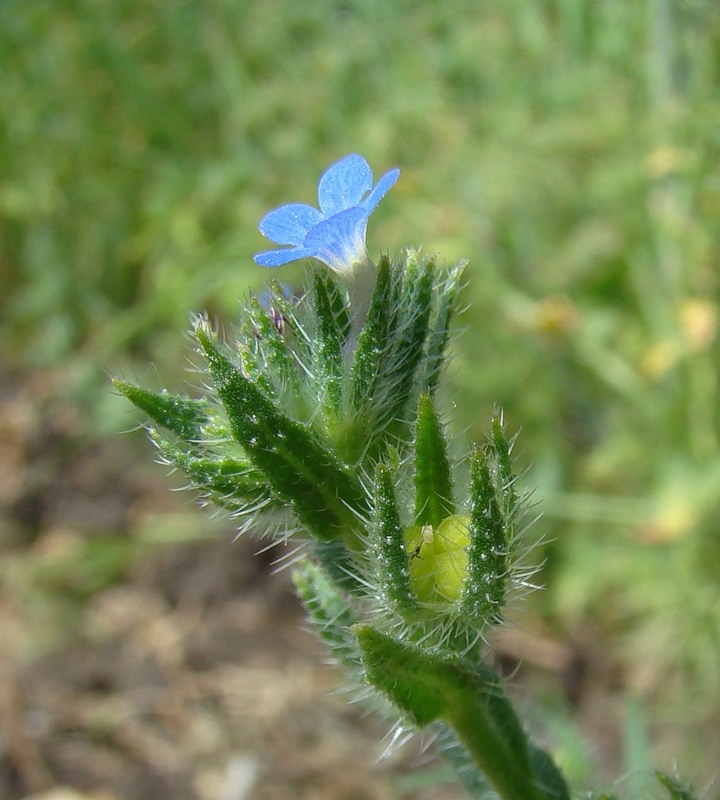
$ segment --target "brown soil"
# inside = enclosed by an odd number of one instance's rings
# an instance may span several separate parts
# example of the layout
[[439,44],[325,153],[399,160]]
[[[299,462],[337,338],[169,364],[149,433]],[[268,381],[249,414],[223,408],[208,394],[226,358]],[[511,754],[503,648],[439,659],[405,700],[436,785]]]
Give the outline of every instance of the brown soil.
[[450,783],[423,789],[416,779],[426,769],[439,769],[414,743],[379,762],[388,726],[338,694],[343,675],[325,663],[320,642],[305,627],[287,572],[274,573],[271,554],[255,555],[257,541],[234,541],[231,522],[214,520],[195,507],[188,493],[169,493],[165,470],[151,461],[151,447],[138,436],[89,438],[82,410],[57,398],[62,377],[52,373],[27,376],[5,372],[0,389],[0,626],[3,647],[0,653],[0,797],[4,800],[246,800],[388,800],[395,798],[454,800],[465,795]]

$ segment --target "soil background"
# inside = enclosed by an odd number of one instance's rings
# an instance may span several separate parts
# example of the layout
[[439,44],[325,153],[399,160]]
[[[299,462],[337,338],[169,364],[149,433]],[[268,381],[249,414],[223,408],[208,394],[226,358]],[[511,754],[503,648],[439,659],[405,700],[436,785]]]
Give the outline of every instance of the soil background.
[[[266,551],[250,537],[235,541],[232,520],[213,517],[180,488],[180,479],[152,461],[152,448],[140,432],[102,437],[88,431],[82,408],[62,398],[63,376],[52,372],[25,374],[5,369],[0,397],[0,547],[2,554],[0,593],[0,680],[0,799],[5,800],[290,800],[388,800],[398,798],[457,800],[465,796],[420,738],[382,758],[390,725],[357,704],[348,704],[341,672],[328,664],[321,642],[307,629],[287,571],[276,571],[277,549]],[[534,649],[507,641],[507,672],[529,656],[571,689],[578,664],[563,646],[535,640]]]
[[152,460],[152,448],[140,432],[99,438],[89,433],[81,408],[61,398],[62,375],[4,370],[0,398],[0,636],[0,799],[87,800],[278,800],[282,798],[371,800],[406,797],[454,799],[464,795],[453,785],[424,790],[410,774],[433,757],[416,741],[380,761],[389,724],[346,700],[341,672],[327,663],[322,644],[306,626],[287,571],[276,571],[277,549],[258,554],[263,544],[248,537],[235,541],[233,523],[198,507],[190,492],[170,492],[182,482]]

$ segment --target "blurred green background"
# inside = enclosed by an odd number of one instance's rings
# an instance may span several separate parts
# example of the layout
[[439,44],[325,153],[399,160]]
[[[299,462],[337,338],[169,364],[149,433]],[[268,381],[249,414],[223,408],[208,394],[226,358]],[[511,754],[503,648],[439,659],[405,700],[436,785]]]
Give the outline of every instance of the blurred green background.
[[[243,295],[269,277],[251,259],[267,245],[256,229],[261,215],[281,202],[313,202],[317,178],[327,165],[350,152],[363,153],[378,174],[399,165],[402,179],[370,221],[368,243],[372,255],[419,244],[447,263],[468,258],[465,313],[447,393],[463,439],[481,438],[494,404],[503,406],[510,429],[522,429],[517,450],[543,516],[533,529],[544,591],[532,594],[518,612],[519,628],[569,648],[581,666],[580,688],[562,701],[548,689],[545,719],[586,718],[591,752],[598,723],[622,717],[631,695],[640,699],[656,761],[704,782],[716,774],[720,737],[720,452],[718,301],[720,270],[720,8],[714,0],[444,0],[183,1],[143,0],[5,0],[0,7],[0,276],[1,396],[19,401],[23,415],[4,414],[3,523],[3,595],[39,618],[55,644],[72,628],[72,609],[126,578],[145,541],[99,519],[91,532],[76,525],[73,553],[55,573],[35,569],[42,523],[29,509],[71,461],[138,421],[108,386],[107,371],[181,389],[186,383],[188,313],[202,308],[227,325],[237,317]],[[164,481],[140,435],[120,441],[122,473]],[[582,780],[591,775],[567,745],[566,760]],[[6,448],[32,439],[15,469]],[[300,284],[300,268],[295,264],[272,276]],[[18,659],[49,646],[32,642]],[[191,529],[195,517],[166,527]]]

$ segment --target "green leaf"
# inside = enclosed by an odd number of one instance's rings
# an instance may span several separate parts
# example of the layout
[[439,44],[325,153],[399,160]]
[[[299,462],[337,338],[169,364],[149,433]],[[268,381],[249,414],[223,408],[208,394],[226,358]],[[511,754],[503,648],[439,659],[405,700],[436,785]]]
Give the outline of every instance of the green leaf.
[[292,505],[301,521],[320,539],[331,539],[344,534],[353,548],[359,546],[354,533],[358,525],[357,512],[367,511],[367,502],[362,486],[355,476],[343,468],[331,453],[325,449],[308,427],[286,417],[260,389],[244,376],[222,351],[218,343],[202,326],[198,326],[196,334],[209,365],[219,396],[225,407],[234,437],[257,468],[263,473],[275,492]]
[[482,664],[469,662],[459,658],[444,658],[399,641],[367,625],[356,625],[355,629],[368,681],[387,696],[420,727],[440,719],[451,725],[479,768],[505,800],[539,800],[543,798],[569,800],[567,786],[553,787],[547,794],[538,787],[538,778],[532,770],[529,745],[521,726],[494,673]]
[[544,796],[553,800],[569,800],[568,787],[560,770],[547,752],[531,744],[530,749],[530,763],[536,779],[536,784],[542,792]]
[[439,733],[435,743],[435,747],[441,755],[445,759],[452,765],[456,774],[469,793],[473,800],[497,800],[498,796],[485,777],[479,771],[465,747],[461,744],[452,728],[445,723],[436,723]]
[[339,334],[341,347],[345,346],[351,333],[351,320],[348,305],[345,296],[338,286],[331,271],[327,270],[323,274],[324,281],[331,311],[335,320]]
[[381,464],[376,468],[375,483],[375,504],[373,524],[373,543],[376,555],[375,563],[378,570],[378,582],[385,601],[396,611],[405,616],[415,614],[418,608],[416,598],[411,586],[409,572],[409,558],[406,550],[404,530],[400,520],[395,493],[395,476],[385,465]]
[[346,598],[342,595],[319,567],[313,564],[307,559],[303,559],[293,572],[293,581],[299,597],[317,631],[332,653],[354,671],[359,668],[360,660],[355,641],[350,629],[356,620]]
[[417,423],[415,437],[415,488],[416,492],[415,505],[416,525],[428,525],[437,528],[445,518],[454,513],[451,471],[444,434],[433,401],[429,395],[421,394],[419,399]]
[[403,644],[366,624],[361,624],[354,627],[359,644],[368,681],[377,689],[385,694],[421,728],[446,715],[449,703],[448,695],[455,689],[455,677],[451,668],[438,658],[425,653],[418,648]]
[[112,381],[114,386],[137,407],[148,415],[155,423],[168,430],[184,441],[194,444],[203,439],[202,426],[208,421],[207,412],[208,406],[207,401],[172,395],[164,391],[158,394],[127,383],[117,378]]
[[306,368],[312,363],[312,339],[308,332],[305,328],[299,312],[304,306],[304,300],[293,297],[288,298],[281,284],[275,280],[271,280],[267,286],[271,300],[272,317],[281,331],[281,336],[286,349],[291,358],[293,372],[297,372],[298,362]]

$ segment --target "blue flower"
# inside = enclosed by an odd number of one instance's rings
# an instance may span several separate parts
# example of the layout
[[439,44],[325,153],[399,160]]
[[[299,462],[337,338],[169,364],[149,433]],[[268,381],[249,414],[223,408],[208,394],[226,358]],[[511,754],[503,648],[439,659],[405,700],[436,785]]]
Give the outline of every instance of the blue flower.
[[313,256],[339,273],[348,273],[356,263],[369,261],[365,243],[366,230],[368,218],[388,191],[398,179],[400,169],[394,169],[386,173],[373,188],[372,170],[364,157],[352,153],[329,167],[321,176],[318,187],[319,210],[307,204],[290,204],[282,206],[267,214],[261,221],[259,227],[262,234],[275,243],[292,247],[258,253],[254,258],[257,264],[267,267],[277,267],[296,260]]

